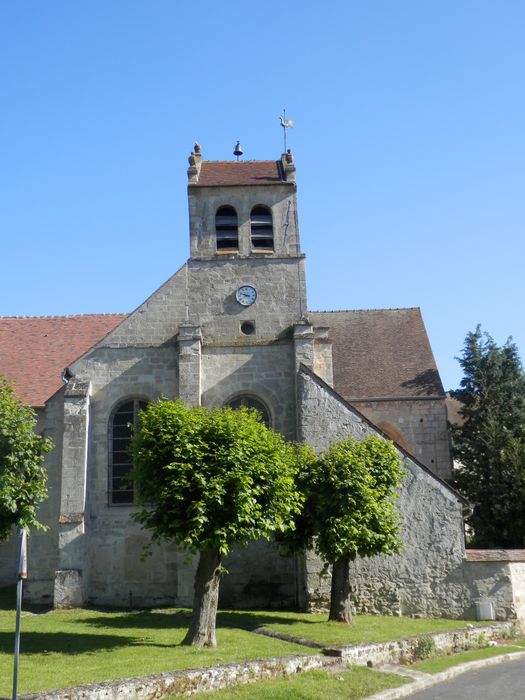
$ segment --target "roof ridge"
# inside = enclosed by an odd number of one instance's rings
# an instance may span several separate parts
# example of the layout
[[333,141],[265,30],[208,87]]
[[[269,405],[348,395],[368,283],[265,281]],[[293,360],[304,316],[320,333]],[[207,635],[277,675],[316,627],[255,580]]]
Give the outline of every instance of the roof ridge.
[[390,307],[380,308],[358,309],[353,309],[319,310],[309,310],[308,313],[357,313],[375,311],[397,311],[416,310],[420,310],[420,307],[416,306],[410,307]]
[[129,312],[104,312],[100,313],[71,314],[59,315],[44,315],[36,316],[26,315],[4,316],[0,316],[0,320],[21,320],[28,319],[32,320],[41,319],[53,319],[76,318],[95,317],[118,316],[126,317],[129,316]]
[[239,160],[234,160],[228,159],[230,160],[223,159],[213,160],[203,159],[202,163],[237,163],[241,164],[262,163],[272,163],[279,162],[279,159],[275,158],[276,159],[261,159]]

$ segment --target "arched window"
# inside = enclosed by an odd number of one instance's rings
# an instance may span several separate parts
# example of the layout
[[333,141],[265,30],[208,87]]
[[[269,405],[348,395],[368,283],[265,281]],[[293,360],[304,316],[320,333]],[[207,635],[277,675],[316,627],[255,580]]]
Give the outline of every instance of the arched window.
[[234,409],[238,409],[242,407],[252,408],[258,411],[264,424],[269,428],[271,427],[270,415],[266,406],[260,400],[248,395],[244,395],[233,398],[227,405]]
[[216,245],[217,251],[221,251],[238,252],[238,220],[236,210],[231,206],[222,206],[217,210],[215,219],[216,233]]
[[265,206],[259,205],[253,208],[250,215],[251,227],[251,244],[253,250],[269,251],[273,251],[274,247],[273,227],[271,210]]
[[130,476],[133,465],[130,449],[132,433],[132,426],[136,424],[138,412],[147,406],[147,402],[139,399],[130,399],[118,406],[110,421],[109,432],[109,504],[134,504],[134,491]]

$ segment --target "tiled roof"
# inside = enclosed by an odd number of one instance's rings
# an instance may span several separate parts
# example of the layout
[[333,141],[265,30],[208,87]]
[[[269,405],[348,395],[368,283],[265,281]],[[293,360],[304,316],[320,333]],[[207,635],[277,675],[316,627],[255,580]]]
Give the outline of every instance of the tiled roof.
[[281,184],[286,182],[282,175],[280,161],[203,161],[197,183],[192,186],[217,186]]
[[492,561],[496,562],[500,561],[517,562],[525,562],[525,549],[495,549],[485,550],[465,549],[465,558],[469,561],[476,561],[483,562]]
[[19,398],[35,407],[41,407],[63,384],[61,377],[63,370],[76,359],[87,351],[112,330],[125,318],[127,314],[99,314],[59,317],[0,317],[0,374],[4,376],[12,383]]
[[[419,309],[394,309],[390,310],[316,312],[309,315],[315,326],[329,326],[329,336],[333,343],[334,375],[334,389],[347,400],[373,398],[398,398],[444,395],[442,387]],[[34,406],[40,406],[62,386],[61,375],[64,369],[110,332],[125,318],[126,314],[99,314],[61,317],[0,317],[0,373],[12,381],[19,397]]]
[[370,398],[397,398],[436,396],[444,396],[444,392],[419,308],[353,311],[311,312],[308,317],[314,325],[329,327],[329,336],[333,344],[334,389],[348,401]]

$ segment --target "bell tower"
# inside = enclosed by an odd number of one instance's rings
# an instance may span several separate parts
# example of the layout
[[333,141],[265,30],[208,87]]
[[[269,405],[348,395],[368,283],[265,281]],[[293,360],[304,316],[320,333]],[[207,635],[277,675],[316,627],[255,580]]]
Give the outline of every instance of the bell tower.
[[188,188],[190,243],[190,258],[188,262],[188,305],[189,321],[201,327],[204,338],[214,342],[248,342],[245,331],[253,327],[250,342],[268,342],[276,339],[306,315],[306,291],[303,256],[300,251],[296,191],[296,170],[292,153],[288,151],[277,160],[246,161],[238,159],[242,151],[239,143],[234,150],[237,160],[223,161],[203,161],[201,146],[196,144],[189,158]]
[[[283,153],[279,160],[251,161],[236,160],[232,161],[203,161],[200,144],[196,144],[189,158],[188,187],[190,230],[190,258],[197,260],[212,259],[217,256],[228,256],[232,259],[254,257],[297,257],[300,253],[297,217],[295,167],[292,152]],[[233,154],[243,154],[238,143]]]
[[295,412],[296,397],[295,381],[298,362],[311,362],[313,331],[306,319],[307,310],[304,255],[300,251],[296,191],[296,170],[292,153],[288,151],[277,160],[243,161],[240,143],[235,148],[236,160],[208,161],[203,159],[201,148],[197,143],[189,158],[188,181],[190,256],[186,266],[186,322],[180,327],[178,340],[181,354],[179,364],[180,396],[190,404],[217,405],[243,403],[264,406],[270,425],[290,438],[296,435]]

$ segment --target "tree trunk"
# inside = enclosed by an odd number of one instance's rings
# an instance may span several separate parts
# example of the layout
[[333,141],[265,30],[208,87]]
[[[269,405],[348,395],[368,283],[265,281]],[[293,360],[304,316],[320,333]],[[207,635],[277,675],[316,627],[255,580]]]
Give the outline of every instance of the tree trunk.
[[351,591],[349,571],[350,559],[349,555],[339,559],[333,564],[332,571],[331,598],[329,620],[342,622],[348,624],[352,624],[351,605]]
[[189,630],[181,644],[192,645],[203,647],[216,647],[216,635],[215,635],[219,588],[221,556],[217,550],[209,549],[200,552],[199,562],[195,576],[192,620]]

